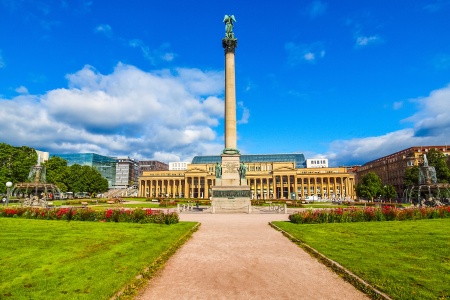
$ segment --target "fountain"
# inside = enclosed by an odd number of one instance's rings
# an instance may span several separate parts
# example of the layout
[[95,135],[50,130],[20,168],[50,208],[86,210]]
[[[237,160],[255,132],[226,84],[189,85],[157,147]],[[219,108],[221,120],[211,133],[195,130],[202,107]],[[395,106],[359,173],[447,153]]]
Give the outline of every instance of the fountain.
[[12,195],[17,197],[24,196],[23,206],[35,206],[48,207],[49,205],[47,200],[52,200],[55,194],[60,192],[59,188],[53,184],[46,183],[46,171],[45,166],[40,165],[40,156],[38,156],[38,160],[37,165],[31,167],[28,178],[28,182],[23,182],[15,184],[12,190]]
[[[419,166],[419,181],[418,185],[405,190],[405,193],[410,202],[414,205],[425,206],[436,206],[449,205],[449,198],[445,198],[450,195],[450,184],[446,183],[437,183],[436,171],[434,166],[429,166],[426,154],[424,154],[423,157],[424,161],[423,166]],[[446,191],[445,196],[443,192],[443,191]]]

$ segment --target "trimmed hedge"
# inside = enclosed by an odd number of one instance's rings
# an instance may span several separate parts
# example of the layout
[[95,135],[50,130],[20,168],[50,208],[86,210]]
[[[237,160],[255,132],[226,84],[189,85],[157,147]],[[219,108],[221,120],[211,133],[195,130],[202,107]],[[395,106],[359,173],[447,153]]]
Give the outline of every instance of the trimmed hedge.
[[174,212],[170,213],[170,212],[165,213],[159,210],[143,209],[109,209],[102,211],[97,211],[87,208],[83,209],[69,208],[42,208],[20,207],[15,208],[1,207],[0,210],[0,217],[15,217],[33,219],[60,220],[89,221],[112,222],[148,223],[165,224],[174,224],[179,222],[179,215]]

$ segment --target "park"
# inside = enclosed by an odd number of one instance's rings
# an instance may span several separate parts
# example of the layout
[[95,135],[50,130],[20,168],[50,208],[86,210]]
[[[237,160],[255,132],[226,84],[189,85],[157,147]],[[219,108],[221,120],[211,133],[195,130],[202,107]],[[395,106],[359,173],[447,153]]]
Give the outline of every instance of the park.
[[[380,179],[376,193],[364,200],[315,202],[287,199],[253,200],[247,178],[247,170],[237,146],[235,72],[234,57],[238,41],[233,32],[234,15],[224,15],[226,30],[222,43],[225,53],[225,120],[224,149],[213,171],[214,181],[209,199],[157,197],[102,197],[109,183],[91,168],[79,165],[69,166],[56,159],[42,166],[32,149],[24,149],[31,154],[24,158],[31,167],[30,174],[24,165],[19,180],[6,181],[6,196],[0,208],[0,238],[1,268],[0,299],[311,299],[450,299],[450,230],[450,207],[447,202],[431,195],[431,190],[441,196],[441,191],[448,191],[448,185],[433,181],[433,167],[426,162],[417,170],[426,174],[410,194],[415,193],[419,201],[407,203],[373,201],[382,188]],[[63,194],[57,184],[46,183],[47,178],[78,191],[77,199],[61,199]],[[420,199],[423,191],[428,191],[427,199]],[[1,173],[2,179],[10,178]]]

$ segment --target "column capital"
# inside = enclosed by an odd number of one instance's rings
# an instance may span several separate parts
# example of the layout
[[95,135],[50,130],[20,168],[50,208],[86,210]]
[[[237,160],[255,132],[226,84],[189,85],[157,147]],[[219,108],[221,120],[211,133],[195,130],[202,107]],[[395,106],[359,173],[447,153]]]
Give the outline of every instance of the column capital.
[[222,41],[222,45],[224,49],[226,55],[228,52],[235,53],[235,49],[237,46],[237,39],[231,38],[223,38]]

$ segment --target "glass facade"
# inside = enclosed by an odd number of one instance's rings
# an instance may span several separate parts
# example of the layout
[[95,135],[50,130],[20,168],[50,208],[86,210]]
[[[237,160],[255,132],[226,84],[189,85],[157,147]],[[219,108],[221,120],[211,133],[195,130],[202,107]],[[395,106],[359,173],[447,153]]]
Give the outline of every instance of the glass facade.
[[108,182],[108,187],[112,189],[115,185],[116,169],[116,158],[105,156],[100,155],[93,153],[72,153],[70,154],[53,154],[50,156],[57,156],[67,161],[68,166],[76,164],[83,166],[90,166],[96,169]]
[[[306,168],[306,160],[303,154],[291,153],[293,154],[272,154],[250,155],[240,155],[240,162],[246,163],[265,162],[295,162],[296,168]],[[221,156],[195,156],[192,161],[192,164],[213,164],[221,162]]]

